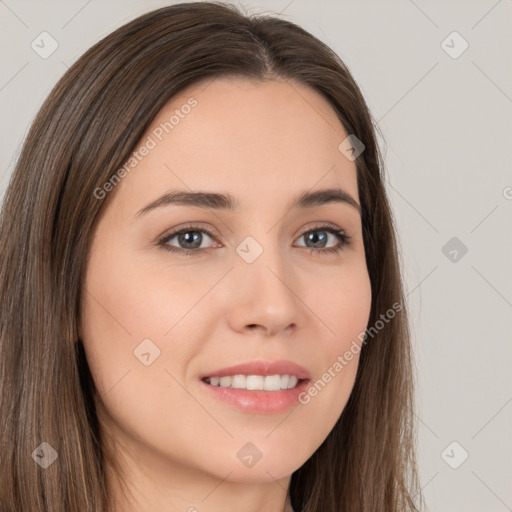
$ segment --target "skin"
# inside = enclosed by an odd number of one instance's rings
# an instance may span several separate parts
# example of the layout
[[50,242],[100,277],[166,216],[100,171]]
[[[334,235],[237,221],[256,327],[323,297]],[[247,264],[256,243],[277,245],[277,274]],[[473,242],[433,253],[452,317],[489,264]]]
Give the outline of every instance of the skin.
[[[300,192],[340,186],[359,203],[355,162],[346,158],[337,147],[348,135],[328,103],[317,92],[298,82],[268,81],[223,78],[189,87],[173,98],[155,118],[142,140],[192,96],[199,102],[110,193],[94,228],[86,274],[81,336],[99,396],[96,407],[107,442],[126,475],[128,498],[124,498],[113,470],[108,465],[107,478],[115,510],[220,512],[229,509],[250,512],[274,512],[287,510],[285,503],[291,474],[311,456],[334,426],[350,396],[357,370],[358,354],[306,405],[298,404],[280,414],[250,414],[213,398],[202,389],[199,376],[211,370],[253,360],[291,360],[307,368],[316,382],[367,326],[371,303],[371,289],[365,259],[360,215],[356,209],[345,203],[328,203],[313,208],[287,211],[286,205]],[[134,218],[139,210],[168,191],[176,190],[230,193],[241,202],[237,212],[170,204]],[[199,255],[187,256],[167,251],[156,243],[164,235],[193,222],[213,232],[215,239],[203,232]],[[319,228],[314,232],[328,239],[315,247],[303,234],[329,221],[350,235],[352,242],[338,253],[320,253],[339,244],[337,237]],[[236,253],[236,247],[249,235],[264,249],[261,255],[250,265]],[[135,348],[147,337],[160,349],[160,355],[147,367],[134,355]],[[241,463],[236,454],[249,441],[263,454],[260,460],[250,468]],[[190,248],[176,237],[166,243],[177,248]]]

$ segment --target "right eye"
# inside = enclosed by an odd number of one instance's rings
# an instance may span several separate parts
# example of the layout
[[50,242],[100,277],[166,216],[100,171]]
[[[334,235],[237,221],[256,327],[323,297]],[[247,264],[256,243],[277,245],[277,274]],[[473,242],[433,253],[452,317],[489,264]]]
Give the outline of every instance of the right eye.
[[[203,233],[214,240],[214,235],[203,227],[193,226],[188,226],[168,234],[159,240],[158,245],[162,246],[165,250],[182,254],[187,256],[200,253],[204,247],[201,248],[204,237]],[[176,247],[168,244],[168,243],[176,237],[178,244],[187,245],[190,247]]]

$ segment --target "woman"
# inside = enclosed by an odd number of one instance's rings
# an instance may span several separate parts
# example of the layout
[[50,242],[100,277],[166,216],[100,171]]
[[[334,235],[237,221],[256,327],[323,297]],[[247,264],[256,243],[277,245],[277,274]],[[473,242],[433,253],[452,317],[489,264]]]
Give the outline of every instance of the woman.
[[349,70],[329,48],[297,25],[272,17],[245,16],[232,6],[199,2],[166,6],[131,21],[97,43],[70,68],[48,97],[31,127],[5,197],[1,220],[0,347],[2,431],[0,501],[2,511],[177,511],[413,511],[420,502],[413,446],[413,396],[410,345],[392,216],[383,185],[383,166],[368,108]]

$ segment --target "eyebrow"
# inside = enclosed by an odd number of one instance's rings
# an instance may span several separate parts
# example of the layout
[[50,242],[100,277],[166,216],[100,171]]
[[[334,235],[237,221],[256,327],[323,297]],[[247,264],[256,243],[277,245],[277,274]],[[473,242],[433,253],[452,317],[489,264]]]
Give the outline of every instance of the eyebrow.
[[[195,192],[179,191],[173,191],[165,194],[150,203],[138,211],[135,216],[136,218],[149,212],[154,209],[171,205],[181,205],[220,210],[238,211],[239,207],[239,202],[235,197],[228,193]],[[330,203],[341,203],[351,205],[361,216],[361,207],[353,197],[347,192],[341,188],[329,188],[312,192],[306,191],[293,198],[287,209],[302,209],[315,207]]]

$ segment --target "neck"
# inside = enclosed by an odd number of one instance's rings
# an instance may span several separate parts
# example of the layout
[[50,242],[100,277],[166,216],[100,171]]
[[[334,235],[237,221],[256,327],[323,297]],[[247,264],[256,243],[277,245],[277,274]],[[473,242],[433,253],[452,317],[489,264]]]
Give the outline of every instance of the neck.
[[156,510],[165,510],[169,512],[224,512],[228,503],[231,510],[244,510],[244,512],[293,512],[288,494],[290,476],[279,480],[244,482],[231,481],[229,474],[224,476],[211,474],[183,465],[167,462],[152,464],[146,459],[140,459],[125,461],[121,464],[126,475],[122,482],[112,468],[107,467],[107,484],[110,500],[109,512],[152,512]]

